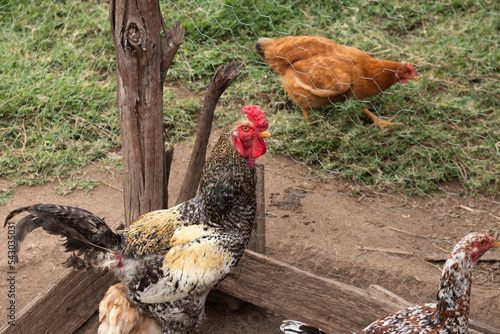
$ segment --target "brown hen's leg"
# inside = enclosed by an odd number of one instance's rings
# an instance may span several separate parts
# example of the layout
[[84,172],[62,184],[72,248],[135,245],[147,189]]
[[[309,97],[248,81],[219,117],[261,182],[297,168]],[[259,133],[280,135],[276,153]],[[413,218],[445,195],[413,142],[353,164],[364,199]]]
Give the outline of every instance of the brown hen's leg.
[[397,115],[389,119],[388,121],[381,119],[377,116],[371,112],[366,108],[362,108],[363,113],[370,117],[374,122],[374,125],[378,125],[382,129],[387,126],[401,125],[405,125],[403,123],[397,122],[390,122],[393,120],[397,117]]
[[305,120],[309,125],[310,121],[308,113],[308,109],[307,109],[303,107],[301,107],[303,115],[303,116]]

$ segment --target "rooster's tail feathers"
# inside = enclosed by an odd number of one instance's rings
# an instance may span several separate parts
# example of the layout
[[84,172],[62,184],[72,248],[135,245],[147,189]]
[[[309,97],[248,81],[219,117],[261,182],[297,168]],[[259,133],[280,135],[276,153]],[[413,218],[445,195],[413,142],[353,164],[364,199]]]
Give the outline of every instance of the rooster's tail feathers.
[[286,334],[328,334],[315,326],[307,325],[298,321],[290,320],[284,320],[283,323],[280,328],[281,331]]
[[85,255],[96,252],[100,253],[109,251],[121,242],[121,236],[116,233],[106,224],[104,220],[85,210],[73,207],[50,204],[35,204],[37,205],[27,206],[14,210],[7,216],[4,227],[13,217],[25,211],[30,213],[19,221],[15,228],[15,236],[16,244],[15,251],[17,263],[20,246],[23,241],[28,234],[35,229],[40,227],[48,233],[58,235],[67,239],[63,245],[67,251],[79,251],[79,253]]

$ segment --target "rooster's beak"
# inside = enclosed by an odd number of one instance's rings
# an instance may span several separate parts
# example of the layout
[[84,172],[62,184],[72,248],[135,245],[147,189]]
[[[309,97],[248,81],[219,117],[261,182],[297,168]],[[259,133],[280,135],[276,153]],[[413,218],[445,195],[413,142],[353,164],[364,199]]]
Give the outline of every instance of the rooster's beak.
[[495,248],[500,247],[500,242],[496,240],[495,241],[492,245],[491,247]]
[[260,137],[265,137],[263,138],[271,137],[271,133],[267,130],[263,132],[260,134]]

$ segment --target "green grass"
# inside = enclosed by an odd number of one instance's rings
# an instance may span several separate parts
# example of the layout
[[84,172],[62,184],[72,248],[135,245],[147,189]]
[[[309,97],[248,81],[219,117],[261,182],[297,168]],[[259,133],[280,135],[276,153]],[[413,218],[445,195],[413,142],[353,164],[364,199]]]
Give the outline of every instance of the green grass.
[[[169,136],[172,141],[191,140],[194,132],[196,115],[203,103],[202,96],[216,68],[233,60],[240,61],[242,73],[222,98],[222,107],[217,109],[216,126],[222,126],[235,119],[242,104],[258,104],[268,109],[273,135],[268,152],[288,155],[307,163],[326,173],[336,173],[365,185],[411,193],[426,194],[440,188],[446,181],[459,180],[470,193],[498,194],[500,169],[500,90],[498,68],[500,61],[498,39],[500,6],[497,1],[448,1],[442,4],[431,1],[300,1],[202,0],[186,2],[161,1],[163,14],[168,27],[179,18],[186,28],[186,38],[167,76],[172,86],[178,83],[199,97],[179,97],[173,88],[164,89],[165,121],[172,125]],[[114,49],[109,25],[107,1],[56,1],[40,0],[35,4],[24,0],[0,5],[0,152],[0,175],[11,180],[11,185],[45,183],[57,177],[64,180],[58,189],[63,193],[79,188],[90,189],[96,184],[82,179],[83,166],[98,160],[106,166],[120,167],[120,137],[118,112],[115,106]],[[372,126],[361,112],[362,102],[354,101],[324,107],[312,112],[313,125],[305,125],[298,106],[286,107],[287,97],[276,76],[254,51],[254,42],[261,37],[279,38],[291,34],[324,36],[346,45],[353,46],[382,58],[412,62],[417,66],[420,82],[394,86],[385,93],[367,101],[383,117],[395,116],[407,126],[384,131]],[[1,200],[9,197],[11,192],[7,189],[1,195]]]
[[[116,84],[114,47],[109,25],[107,1],[39,1],[35,4],[28,1],[17,1],[0,5],[0,125],[0,175],[10,180],[8,187],[0,193],[0,203],[8,200],[14,186],[43,184],[57,179],[56,191],[62,195],[77,189],[91,190],[95,185],[96,180],[87,180],[84,176],[84,166],[99,160],[107,167],[121,168],[121,158],[116,156],[120,146],[119,116],[115,101]],[[170,137],[175,141],[185,137],[193,132],[196,113],[195,102],[200,103],[200,99],[179,100],[167,89],[164,102],[170,106],[170,114],[165,117],[166,121],[173,120],[176,126]]]
[[1,21],[0,29],[0,126],[3,130],[0,139],[0,174],[11,180],[11,186],[22,184],[40,184],[53,180],[56,175],[61,179],[72,177],[82,172],[82,167],[90,162],[105,157],[111,149],[119,145],[119,123],[115,106],[115,81],[112,74],[114,67],[114,53],[106,19],[107,11],[103,4],[96,2],[67,3],[44,1],[31,4],[28,0],[5,4],[0,10]]

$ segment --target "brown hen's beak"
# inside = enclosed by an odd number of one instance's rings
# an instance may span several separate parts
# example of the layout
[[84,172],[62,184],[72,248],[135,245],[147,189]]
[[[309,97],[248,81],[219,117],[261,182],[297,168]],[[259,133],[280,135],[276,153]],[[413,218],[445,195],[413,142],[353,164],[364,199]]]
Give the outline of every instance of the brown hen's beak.
[[270,132],[267,130],[263,132],[260,134],[260,137],[264,137],[265,138],[270,137],[272,136]]
[[418,77],[414,75],[410,77],[410,80],[413,80],[418,81]]

